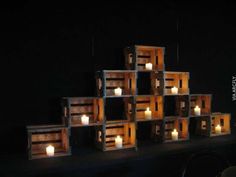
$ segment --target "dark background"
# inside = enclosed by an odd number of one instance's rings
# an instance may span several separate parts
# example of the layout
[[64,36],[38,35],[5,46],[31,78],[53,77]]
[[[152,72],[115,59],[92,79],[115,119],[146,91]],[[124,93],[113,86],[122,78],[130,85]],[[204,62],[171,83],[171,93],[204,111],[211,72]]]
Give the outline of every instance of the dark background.
[[[1,9],[1,72],[3,112],[1,116],[1,153],[11,152],[16,153],[25,152],[27,143],[26,125],[56,123],[60,123],[61,119],[60,104],[60,99],[65,96],[95,96],[95,71],[103,69],[124,69],[124,62],[123,47],[135,44],[161,46],[166,47],[165,62],[167,70],[190,71],[190,87],[191,93],[213,93],[213,111],[232,112],[232,123],[234,123],[236,103],[232,101],[232,75],[236,75],[236,32],[236,6],[232,3],[218,3],[211,4],[167,1],[163,2],[136,2],[130,3],[122,2],[110,4],[104,3],[84,5],[68,4],[39,4],[25,1],[10,8]],[[177,43],[180,49],[177,50]]]

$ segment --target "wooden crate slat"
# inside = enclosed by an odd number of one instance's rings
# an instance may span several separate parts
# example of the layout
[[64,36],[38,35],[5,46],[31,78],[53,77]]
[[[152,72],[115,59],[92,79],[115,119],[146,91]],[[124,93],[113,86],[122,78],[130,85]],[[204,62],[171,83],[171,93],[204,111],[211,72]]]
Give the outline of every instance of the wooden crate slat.
[[122,128],[108,128],[110,129],[106,129],[106,135],[115,135],[124,134],[124,129]]
[[46,134],[33,134],[32,137],[32,142],[36,142],[51,141],[60,140],[61,138],[61,133],[48,133]]
[[150,103],[138,103],[137,105],[136,103],[136,108],[137,110],[141,109],[145,109],[145,111],[147,107],[150,107]]
[[70,108],[70,112],[71,114],[76,113],[84,114],[89,113],[93,113],[93,108],[94,110],[93,105],[87,105],[85,106],[71,106]]
[[105,74],[106,79],[112,78],[117,79],[117,78],[122,79],[124,79],[124,73],[118,72],[119,73],[107,72]]
[[106,87],[114,87],[115,88],[120,87],[124,88],[125,84],[124,85],[124,81],[116,80],[109,80],[107,81],[106,82]]
[[74,98],[69,98],[69,103],[72,105],[89,104],[92,104],[92,102],[93,104],[92,99],[84,98],[80,98],[76,97]]

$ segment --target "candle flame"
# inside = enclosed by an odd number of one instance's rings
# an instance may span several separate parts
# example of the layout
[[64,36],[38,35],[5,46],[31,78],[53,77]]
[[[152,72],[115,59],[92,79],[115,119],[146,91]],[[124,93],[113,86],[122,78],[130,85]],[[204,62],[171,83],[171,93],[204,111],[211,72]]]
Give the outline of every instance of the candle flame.
[[147,111],[149,111],[149,109],[151,108],[147,107]]

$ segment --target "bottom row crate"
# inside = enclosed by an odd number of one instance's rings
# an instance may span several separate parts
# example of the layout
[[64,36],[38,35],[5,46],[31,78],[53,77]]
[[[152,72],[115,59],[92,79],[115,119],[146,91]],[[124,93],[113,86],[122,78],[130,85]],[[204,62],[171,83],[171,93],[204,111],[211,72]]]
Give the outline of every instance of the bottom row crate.
[[51,125],[49,126],[29,126],[27,127],[28,137],[28,145],[29,159],[47,158],[54,157],[71,155],[71,150],[69,144],[69,140],[70,130],[67,128],[60,125]]
[[96,144],[98,148],[104,151],[108,151],[115,150],[132,148],[136,149],[137,148],[136,143],[136,127],[135,123],[125,122],[109,121],[109,123],[104,126],[97,127],[96,132]]
[[164,130],[163,141],[166,142],[183,141],[188,140],[189,138],[189,133],[188,129],[189,125],[189,118],[187,117],[177,117],[179,118],[173,117],[166,117],[165,121],[164,122]]
[[226,135],[231,133],[230,125],[231,115],[226,113],[212,113],[212,115],[211,116],[195,117],[194,117],[196,124],[195,134],[198,135],[200,135],[212,137],[217,136]]

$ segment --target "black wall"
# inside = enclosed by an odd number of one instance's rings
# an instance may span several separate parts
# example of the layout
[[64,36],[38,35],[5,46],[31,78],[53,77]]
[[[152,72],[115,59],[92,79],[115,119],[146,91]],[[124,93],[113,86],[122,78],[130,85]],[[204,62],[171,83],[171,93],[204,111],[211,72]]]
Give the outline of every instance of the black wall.
[[[213,111],[231,112],[234,121],[236,102],[232,102],[232,75],[236,75],[236,32],[236,6],[232,4],[201,4],[193,3],[189,4],[185,2],[179,3],[168,1],[159,3],[142,1],[144,2],[110,4],[104,3],[79,6],[75,4],[56,4],[39,4],[26,2],[17,8],[1,9],[1,43],[2,79],[3,113],[0,117],[2,125],[0,131],[3,147],[2,154],[15,148],[13,152],[20,152],[24,151],[27,143],[26,138],[25,126],[33,124],[60,123],[60,99],[64,96],[96,96],[94,75],[95,71],[103,69],[124,69],[124,63],[123,48],[129,45],[136,44],[160,46],[166,47],[166,54],[165,58],[166,70],[189,71],[191,75],[190,84],[191,93],[213,93]],[[177,52],[177,44],[179,44],[179,52]]]

